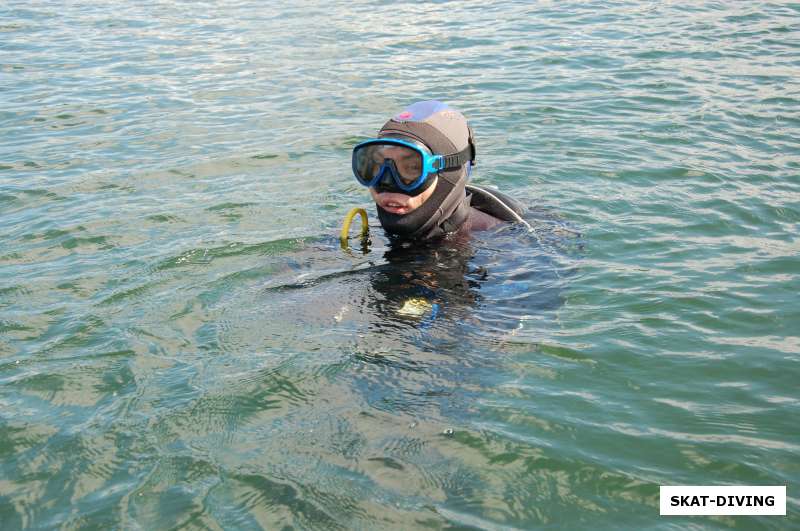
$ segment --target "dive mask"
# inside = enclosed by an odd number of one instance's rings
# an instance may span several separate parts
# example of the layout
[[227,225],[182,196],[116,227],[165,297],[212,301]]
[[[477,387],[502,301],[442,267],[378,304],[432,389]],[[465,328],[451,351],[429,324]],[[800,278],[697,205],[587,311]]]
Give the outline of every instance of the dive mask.
[[418,195],[427,189],[436,174],[440,171],[456,170],[473,158],[471,147],[451,155],[435,155],[424,145],[411,140],[385,137],[362,142],[354,147],[352,157],[352,166],[354,174],[360,184],[389,191],[396,191],[412,196]]

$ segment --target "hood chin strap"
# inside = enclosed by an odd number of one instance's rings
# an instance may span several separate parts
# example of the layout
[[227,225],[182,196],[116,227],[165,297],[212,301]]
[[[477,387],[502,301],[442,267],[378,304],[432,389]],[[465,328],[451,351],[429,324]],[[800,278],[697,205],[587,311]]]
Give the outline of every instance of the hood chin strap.
[[465,172],[461,170],[457,172],[444,172],[439,174],[438,182],[433,194],[417,209],[405,215],[392,214],[377,205],[378,216],[382,226],[390,234],[404,239],[415,240],[425,240],[442,236],[457,231],[469,216],[470,201],[465,192]]

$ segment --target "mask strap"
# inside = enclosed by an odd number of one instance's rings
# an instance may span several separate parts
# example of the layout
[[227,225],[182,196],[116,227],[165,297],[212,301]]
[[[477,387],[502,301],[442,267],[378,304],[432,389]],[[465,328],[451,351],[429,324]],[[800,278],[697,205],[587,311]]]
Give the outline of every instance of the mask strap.
[[458,169],[465,163],[469,162],[474,166],[475,152],[474,145],[470,143],[464,150],[454,154],[444,156],[444,167],[439,171],[450,171]]

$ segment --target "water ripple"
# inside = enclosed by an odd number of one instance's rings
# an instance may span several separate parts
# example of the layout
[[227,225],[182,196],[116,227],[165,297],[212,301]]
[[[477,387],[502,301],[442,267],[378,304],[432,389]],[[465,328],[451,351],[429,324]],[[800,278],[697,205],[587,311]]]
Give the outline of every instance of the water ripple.
[[[346,528],[473,527],[652,528],[660,484],[797,484],[797,393],[800,190],[800,83],[800,7],[791,3],[502,2],[485,5],[457,2],[334,3],[178,2],[54,4],[38,0],[0,6],[0,213],[0,520],[11,529],[70,527]],[[529,204],[535,234],[503,229],[422,252],[396,249],[376,230],[368,253],[341,253],[335,237],[346,210],[369,200],[348,174],[350,149],[406,103],[430,97],[449,101],[471,118],[479,150],[474,182],[499,187]],[[787,519],[712,519],[696,525],[782,527],[798,520],[798,502],[791,498]]]

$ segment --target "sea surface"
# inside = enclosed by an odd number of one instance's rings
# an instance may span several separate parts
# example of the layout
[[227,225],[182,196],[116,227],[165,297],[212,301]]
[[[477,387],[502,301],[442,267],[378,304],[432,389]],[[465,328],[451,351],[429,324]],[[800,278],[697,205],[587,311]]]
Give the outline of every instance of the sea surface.
[[[0,6],[0,529],[799,529],[800,525],[800,4],[789,2],[531,2],[105,1],[71,2],[6,0]],[[471,182],[501,190],[526,203],[533,231],[507,226],[430,246],[395,246],[381,231],[368,194],[351,176],[349,150],[409,103],[437,98],[464,112],[475,130],[479,158]],[[787,517],[659,517],[659,485],[788,485]],[[370,211],[370,241],[340,248],[338,234],[344,215],[355,205]]]

